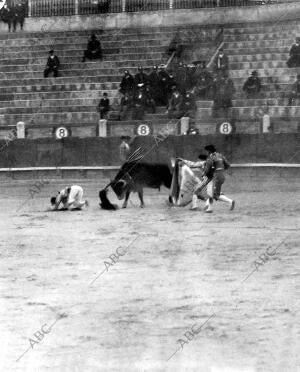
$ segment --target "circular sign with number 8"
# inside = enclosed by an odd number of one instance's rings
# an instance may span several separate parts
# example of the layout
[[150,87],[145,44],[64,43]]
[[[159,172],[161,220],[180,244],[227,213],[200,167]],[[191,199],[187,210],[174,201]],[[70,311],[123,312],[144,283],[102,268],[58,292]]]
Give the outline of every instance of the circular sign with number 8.
[[57,139],[61,139],[69,136],[69,132],[67,128],[63,127],[57,127],[55,131],[55,135]]
[[151,129],[148,124],[141,124],[137,126],[136,133],[141,136],[145,136],[150,135],[151,131]]
[[229,122],[223,122],[222,125],[221,123],[217,129],[221,134],[228,135],[232,133],[234,128],[233,127]]

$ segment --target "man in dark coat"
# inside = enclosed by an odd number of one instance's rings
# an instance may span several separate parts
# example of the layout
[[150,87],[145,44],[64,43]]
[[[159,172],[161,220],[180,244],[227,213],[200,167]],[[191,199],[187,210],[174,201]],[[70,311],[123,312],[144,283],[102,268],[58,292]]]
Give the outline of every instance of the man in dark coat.
[[296,37],[295,43],[292,46],[290,50],[290,57],[288,61],[287,62],[287,66],[290,68],[295,67],[299,67],[300,65],[300,37]]
[[153,69],[148,76],[149,86],[150,92],[156,104],[160,104],[161,102],[161,97],[162,95],[160,83],[160,77],[158,71],[158,67],[157,65],[153,67]]
[[258,76],[257,71],[253,71],[246,81],[243,86],[243,90],[246,94],[248,99],[249,98],[255,98],[260,91],[261,89],[261,82],[259,77]]
[[195,78],[197,86],[197,93],[198,97],[205,100],[211,97],[213,82],[213,77],[211,73],[207,70],[205,61],[204,63],[203,61],[197,69],[195,74]]
[[214,86],[214,110],[218,110],[222,109],[225,111],[226,117],[228,113],[228,109],[232,106],[232,98],[235,91],[234,84],[233,86],[233,81],[229,78],[227,74],[223,75],[224,74],[219,74],[215,81]]
[[128,116],[128,114],[132,108],[133,103],[133,99],[132,96],[130,96],[128,92],[125,92],[124,96],[121,99],[119,114],[119,119],[122,120],[127,120]]
[[175,87],[174,87],[172,95],[169,101],[168,108],[168,114],[169,118],[174,118],[178,119],[182,117],[183,113],[183,98],[181,94],[177,88]]
[[187,65],[180,62],[177,69],[176,73],[176,77],[177,85],[178,89],[181,94],[185,94],[187,87]]
[[136,87],[140,84],[144,84],[144,88],[148,83],[148,77],[144,72],[142,66],[139,66],[138,69],[138,73],[135,75],[134,80],[135,78],[135,83]]
[[138,88],[134,97],[134,103],[133,120],[143,120],[145,112],[145,109],[147,105],[147,98],[145,92],[145,87],[143,83],[139,83],[137,87]]
[[295,100],[300,98],[300,74],[297,75],[297,80],[293,83],[291,91],[289,95],[289,97],[288,106],[292,105],[295,101]]
[[54,77],[58,77],[58,71],[60,63],[59,59],[58,58],[54,53],[54,50],[50,50],[49,52],[49,56],[47,61],[46,68],[44,71],[44,77],[47,78],[50,72],[53,72]]
[[13,23],[14,16],[14,12],[12,7],[8,6],[7,3],[6,3],[1,10],[1,19],[3,22],[8,24],[8,31],[11,32],[11,27]]
[[95,34],[91,34],[90,40],[88,42],[87,46],[87,50],[84,51],[84,55],[82,61],[83,62],[85,62],[86,59],[92,59],[90,60],[98,59],[102,60],[102,51],[100,42],[97,38]]
[[223,49],[221,48],[219,51],[218,55],[215,62],[215,70],[216,72],[220,72],[226,74],[228,70],[229,66],[229,62],[228,58],[224,53]]
[[122,94],[126,94],[126,93],[130,95],[132,94],[132,95],[134,94],[135,86],[135,81],[134,77],[130,74],[128,70],[125,70],[124,75],[121,81],[120,86],[120,91]]
[[101,98],[101,99],[98,106],[100,115],[100,119],[102,119],[106,118],[108,113],[110,109],[110,102],[107,93],[103,93],[103,98]]
[[183,109],[184,115],[190,117],[194,117],[195,115],[196,107],[196,103],[194,95],[191,92],[187,91],[183,97]]
[[20,29],[23,30],[23,28],[26,12],[26,4],[21,2],[19,2],[14,6],[13,11],[14,9],[13,25],[13,29],[15,33],[16,29],[18,22],[20,25]]
[[163,65],[161,65],[160,67],[159,65],[159,70],[158,74],[159,76],[160,96],[160,104],[163,104],[161,105],[166,106],[168,103],[169,94],[168,92],[170,80],[170,77],[168,73]]
[[180,58],[182,54],[183,50],[183,46],[180,38],[179,33],[176,33],[174,37],[170,43],[167,50],[167,53],[170,57],[174,52],[174,57],[176,58]]

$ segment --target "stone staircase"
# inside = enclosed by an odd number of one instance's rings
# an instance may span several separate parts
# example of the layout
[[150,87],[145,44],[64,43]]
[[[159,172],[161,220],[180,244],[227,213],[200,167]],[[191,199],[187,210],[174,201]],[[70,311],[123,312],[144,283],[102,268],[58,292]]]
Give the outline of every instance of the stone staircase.
[[[91,30],[79,31],[37,33],[17,33],[0,35],[0,48],[1,52],[0,63],[0,138],[2,128],[16,125],[19,120],[24,121],[27,126],[34,126],[48,128],[59,125],[79,126],[98,125],[99,115],[96,109],[103,92],[107,92],[112,104],[114,104],[120,81],[125,69],[130,70],[134,75],[137,71],[137,66],[141,65],[147,70],[155,64],[166,63],[168,56],[164,53],[176,31],[180,30],[182,39],[189,43],[192,37],[199,35],[208,42],[214,39],[216,29],[207,30],[200,27],[181,27],[130,29],[100,31],[96,33],[101,41],[104,56],[103,61],[89,61],[82,63],[81,61]],[[53,48],[61,63],[59,78],[44,78],[43,73],[48,55],[48,51]],[[164,122],[167,117],[161,112],[153,116],[147,116],[145,120]],[[49,133],[49,130],[44,130],[40,133]],[[205,50],[205,41],[202,46]]]
[[[300,32],[300,26],[298,22],[293,21],[286,23],[238,25],[224,28],[224,50],[229,57],[230,65],[230,76],[233,80],[236,91],[233,107],[230,111],[229,118],[221,118],[216,121],[235,121],[236,132],[256,133],[259,129],[262,121],[262,109],[268,107],[268,114],[270,115],[272,127],[275,132],[295,132],[299,131],[300,115],[300,106],[287,106],[287,97],[291,86],[300,70],[295,68],[287,68],[286,64],[289,54],[289,50],[295,38]],[[212,103],[198,102],[197,125],[202,132],[215,132],[216,119],[212,119]],[[247,99],[242,90],[244,82],[253,70],[257,70],[263,85],[261,93],[257,99]]]

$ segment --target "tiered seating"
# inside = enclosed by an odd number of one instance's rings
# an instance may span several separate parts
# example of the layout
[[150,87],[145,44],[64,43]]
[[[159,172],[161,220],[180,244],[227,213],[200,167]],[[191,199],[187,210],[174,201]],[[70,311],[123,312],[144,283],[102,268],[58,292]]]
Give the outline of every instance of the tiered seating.
[[[287,96],[292,83],[294,82],[299,71],[295,68],[287,68],[286,64],[289,54],[290,45],[294,42],[295,36],[299,36],[300,31],[298,23],[294,22],[285,23],[240,25],[224,28],[224,48],[230,60],[230,75],[234,83],[237,92],[234,100],[231,116],[236,122],[237,131],[242,132],[254,133],[258,131],[262,115],[262,108],[269,107],[269,113],[275,132],[297,132],[300,115],[300,106],[287,107]],[[257,70],[263,85],[263,89],[258,99],[246,99],[242,91],[243,83],[253,70]],[[215,126],[209,126],[209,122],[216,122],[211,119],[211,104],[203,102],[198,102],[198,118],[203,122],[205,131],[215,131]]]
[[[21,120],[27,124],[48,127],[55,125],[96,125],[99,119],[96,107],[105,90],[113,104],[124,70],[128,69],[135,74],[137,66],[141,64],[144,68],[149,68],[155,64],[165,63],[169,57],[164,54],[166,49],[178,28],[157,28],[140,30],[128,29],[106,31],[99,34],[103,49],[104,61],[99,61],[82,63],[81,58],[91,31],[56,32],[40,33],[19,33],[0,35],[0,44],[2,51],[0,62],[0,126],[14,125]],[[61,62],[60,77],[56,78],[43,78],[43,72],[50,47],[54,49]],[[197,29],[189,27],[182,32],[183,38],[188,36],[189,29],[195,37]],[[157,114],[147,119],[162,119],[162,110],[158,110]],[[207,35],[207,30],[202,32],[198,26],[199,35]]]

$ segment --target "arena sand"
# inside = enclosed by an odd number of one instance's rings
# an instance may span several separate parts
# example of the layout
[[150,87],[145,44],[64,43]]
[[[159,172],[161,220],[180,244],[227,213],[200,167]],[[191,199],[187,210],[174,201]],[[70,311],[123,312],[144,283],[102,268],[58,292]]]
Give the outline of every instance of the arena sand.
[[[214,213],[210,215],[185,209],[169,208],[165,203],[168,191],[145,190],[146,209],[140,209],[136,194],[127,209],[114,212],[99,210],[98,191],[106,182],[72,182],[83,185],[90,204],[89,209],[79,212],[47,212],[49,195],[63,187],[65,183],[53,181],[46,185],[18,211],[20,206],[29,195],[28,190],[30,182],[9,182],[1,185],[1,273],[1,303],[0,310],[1,332],[1,371],[43,372],[155,371],[240,372],[300,372],[300,321],[299,196],[295,186],[279,178],[268,185],[241,192],[242,186],[236,188],[228,183],[227,192],[237,200],[237,209],[231,213],[223,203],[216,204]],[[118,247],[123,256],[112,267],[106,263]],[[255,262],[261,254],[277,252],[255,270]],[[190,341],[183,335],[192,328],[199,330],[196,337],[186,334]],[[39,337],[40,341],[33,335],[42,329],[49,332]]]

